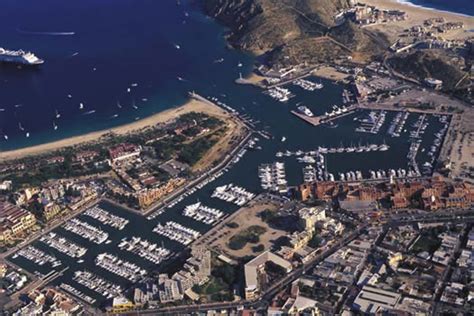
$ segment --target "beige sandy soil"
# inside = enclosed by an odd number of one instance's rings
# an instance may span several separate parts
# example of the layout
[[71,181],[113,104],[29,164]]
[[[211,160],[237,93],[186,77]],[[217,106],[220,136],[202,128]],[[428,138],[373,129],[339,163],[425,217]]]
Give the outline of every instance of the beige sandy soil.
[[312,72],[316,75],[316,76],[321,77],[326,79],[338,81],[339,80],[343,80],[349,76],[348,74],[345,74],[337,71],[334,67],[325,66],[317,69]]
[[111,133],[122,135],[129,133],[134,132],[162,123],[169,121],[183,114],[193,112],[200,112],[223,118],[228,118],[229,114],[219,107],[206,103],[195,100],[191,100],[182,106],[170,109],[156,114],[138,121],[120,126],[111,129],[92,132],[87,134],[64,139],[57,141],[29,147],[15,150],[0,152],[0,161],[15,159],[31,155],[41,154],[53,151],[62,148],[92,142],[99,140],[104,136]]
[[474,35],[470,30],[474,29],[474,18],[467,16],[441,11],[437,11],[430,9],[412,6],[408,4],[400,3],[394,0],[359,0],[359,2],[374,6],[380,9],[395,10],[405,11],[409,17],[405,21],[393,22],[368,27],[370,28],[377,29],[389,35],[395,36],[395,34],[400,32],[409,27],[422,24],[424,20],[436,17],[443,17],[447,20],[445,21],[456,22],[460,21],[464,23],[464,29],[450,31],[445,34],[441,34],[442,37],[446,39],[460,39],[470,37]]
[[[252,247],[263,243],[265,251],[272,247],[272,242],[283,236],[286,236],[286,232],[274,229],[270,227],[257,216],[260,212],[267,209],[272,210],[277,210],[279,205],[268,203],[257,203],[243,208],[238,211],[236,216],[228,220],[229,223],[234,222],[239,224],[239,227],[235,228],[230,228],[224,225],[208,240],[208,244],[211,248],[232,258],[239,258],[250,255],[256,255],[260,254],[252,252]],[[256,225],[264,227],[267,231],[259,237],[260,240],[258,244],[247,243],[245,247],[239,250],[233,250],[227,247],[230,238],[252,225]]]

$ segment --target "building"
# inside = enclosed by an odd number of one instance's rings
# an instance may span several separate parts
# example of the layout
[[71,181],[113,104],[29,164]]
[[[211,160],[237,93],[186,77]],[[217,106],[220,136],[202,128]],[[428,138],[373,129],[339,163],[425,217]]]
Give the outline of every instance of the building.
[[0,202],[0,242],[9,241],[25,232],[36,224],[36,219],[33,214],[15,205],[11,204],[7,202]]
[[274,254],[267,250],[249,262],[244,266],[245,280],[246,285],[245,290],[245,298],[249,300],[256,299],[260,293],[262,286],[262,282],[264,285],[266,279],[265,266],[267,262],[271,262],[278,266],[282,268],[287,272],[289,272],[292,270],[292,266],[290,262]]
[[44,206],[43,213],[42,215],[45,221],[49,221],[50,220],[57,216],[61,211],[61,207],[57,204],[53,202],[51,202]]
[[367,285],[365,285],[359,293],[354,301],[354,308],[365,314],[375,314],[379,313],[383,311],[389,311],[394,309],[401,298],[401,295],[397,293],[381,289]]
[[133,144],[123,143],[116,146],[112,147],[108,149],[110,157],[113,163],[115,163],[121,161],[128,160],[133,158],[140,157],[139,156],[141,152],[141,147]]
[[300,223],[302,227],[303,227],[305,231],[314,231],[315,226],[316,222],[320,221],[325,219],[326,217],[325,209],[316,207],[312,207],[310,208],[304,208],[300,209],[298,213],[299,213]]

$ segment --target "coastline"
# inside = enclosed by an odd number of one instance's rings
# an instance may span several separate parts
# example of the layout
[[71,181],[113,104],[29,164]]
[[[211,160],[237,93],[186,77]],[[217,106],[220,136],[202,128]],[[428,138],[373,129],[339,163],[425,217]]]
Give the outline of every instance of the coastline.
[[110,129],[101,130],[67,138],[47,143],[6,151],[0,152],[0,162],[16,159],[23,158],[27,156],[38,155],[68,147],[80,145],[85,143],[97,141],[106,135],[111,134],[122,135],[138,131],[157,124],[167,122],[180,115],[192,112],[199,112],[208,114],[219,117],[228,117],[228,113],[219,107],[213,106],[210,104],[193,99],[190,99],[189,101],[180,106],[169,109],[163,111],[137,121],[118,126]]
[[397,0],[360,0],[360,2],[369,5],[374,6],[380,9],[391,10],[399,10],[407,12],[407,19],[403,21],[393,22],[385,24],[374,25],[369,27],[380,27],[391,32],[395,31],[392,27],[397,26],[403,29],[416,25],[421,25],[427,19],[437,17],[442,17],[451,22],[464,22],[464,29],[454,30],[447,33],[443,34],[443,38],[450,39],[461,39],[469,37],[474,34],[468,30],[474,30],[474,17],[457,13],[429,7],[425,7],[407,2],[401,2]]

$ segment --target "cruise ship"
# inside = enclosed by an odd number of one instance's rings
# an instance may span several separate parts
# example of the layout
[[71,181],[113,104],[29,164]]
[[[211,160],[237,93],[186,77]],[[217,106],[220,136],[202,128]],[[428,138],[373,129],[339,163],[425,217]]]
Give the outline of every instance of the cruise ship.
[[44,60],[40,59],[30,52],[26,52],[22,50],[15,51],[2,48],[0,48],[0,62],[20,64],[27,65],[39,65],[44,63]]

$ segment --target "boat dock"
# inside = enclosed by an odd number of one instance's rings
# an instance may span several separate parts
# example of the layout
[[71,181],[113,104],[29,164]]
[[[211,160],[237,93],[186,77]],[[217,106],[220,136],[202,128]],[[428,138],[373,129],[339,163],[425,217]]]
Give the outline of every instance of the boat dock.
[[342,112],[342,111],[338,114],[332,114],[316,116],[311,117],[298,112],[299,111],[292,110],[291,113],[308,123],[314,126],[318,126],[332,121],[354,113],[354,111],[358,109],[358,105],[352,105],[348,107],[347,106],[346,111]]

